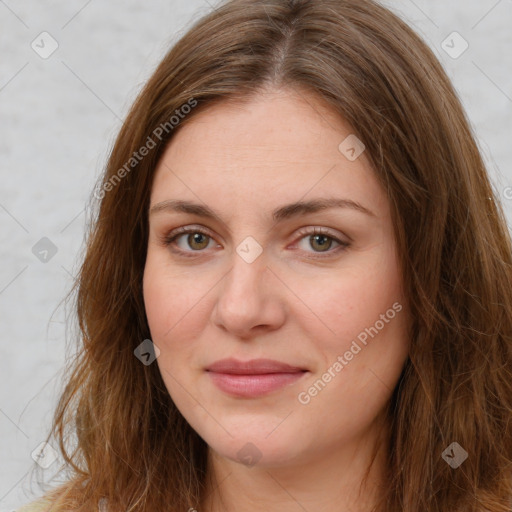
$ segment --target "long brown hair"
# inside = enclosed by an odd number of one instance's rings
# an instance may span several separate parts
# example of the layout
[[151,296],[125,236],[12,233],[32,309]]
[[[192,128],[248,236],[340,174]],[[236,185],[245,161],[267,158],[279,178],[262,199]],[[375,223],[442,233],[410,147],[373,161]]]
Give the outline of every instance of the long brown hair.
[[[150,336],[143,300],[142,281],[148,238],[148,209],[153,173],[166,144],[179,129],[205,107],[227,99],[247,99],[268,86],[313,92],[348,122],[366,146],[366,153],[390,201],[405,290],[411,313],[411,349],[389,408],[391,432],[387,482],[378,510],[417,512],[477,511],[510,512],[512,504],[512,244],[502,209],[490,184],[482,158],[460,102],[439,62],[424,42],[398,16],[371,0],[230,0],[199,20],[168,52],[136,100],[114,144],[96,198],[101,199],[88,233],[86,253],[73,294],[79,327],[80,347],[70,367],[47,441],[61,450],[70,474],[66,482],[47,494],[55,511],[91,511],[108,502],[108,512],[184,511],[199,506],[205,486],[207,447],[174,406],[156,365],[143,365],[133,354],[137,346]],[[441,454],[455,442],[469,454],[459,468],[452,468]]]

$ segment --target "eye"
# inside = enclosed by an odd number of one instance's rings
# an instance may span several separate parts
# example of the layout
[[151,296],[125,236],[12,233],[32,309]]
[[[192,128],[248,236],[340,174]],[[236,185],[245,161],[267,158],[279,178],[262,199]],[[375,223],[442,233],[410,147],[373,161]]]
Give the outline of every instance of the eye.
[[[313,253],[327,253],[331,255],[347,248],[350,244],[341,240],[335,236],[326,228],[307,228],[298,232],[299,234],[304,236],[300,239],[299,246],[302,244],[301,250],[308,252],[308,247],[313,249]],[[333,244],[335,245],[334,250],[332,250]]]
[[166,246],[177,246],[178,249],[172,249],[178,252],[187,253],[200,252],[207,248],[211,248],[210,244],[213,243],[215,245],[213,238],[204,230],[193,226],[182,227],[172,231],[171,233],[162,238],[162,243]]

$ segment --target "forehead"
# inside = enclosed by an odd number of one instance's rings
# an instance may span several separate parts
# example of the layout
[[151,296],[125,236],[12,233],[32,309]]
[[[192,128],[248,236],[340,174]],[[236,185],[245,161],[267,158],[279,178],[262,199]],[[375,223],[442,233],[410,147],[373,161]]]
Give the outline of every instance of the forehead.
[[180,128],[167,147],[156,169],[153,186],[151,203],[184,196],[197,199],[223,202],[224,209],[236,205],[257,205],[274,204],[273,199],[295,201],[308,195],[337,194],[371,198],[371,202],[384,207],[383,195],[364,152],[355,160],[349,160],[339,147],[349,137],[354,137],[353,130],[334,110],[314,95],[303,91],[279,90],[256,95],[242,102],[225,101],[203,110]]
[[[339,153],[338,144],[354,130],[324,102],[318,97],[306,91],[299,92],[291,89],[281,90],[262,92],[248,98],[237,100],[228,100],[215,104],[196,115],[180,129],[171,141],[168,148],[173,156],[187,157],[182,153],[189,153],[191,149],[203,148],[222,161],[232,155],[238,158],[251,158],[260,157],[253,164],[277,161],[280,156],[283,162],[310,160],[330,162]],[[200,158],[205,152],[193,155]]]

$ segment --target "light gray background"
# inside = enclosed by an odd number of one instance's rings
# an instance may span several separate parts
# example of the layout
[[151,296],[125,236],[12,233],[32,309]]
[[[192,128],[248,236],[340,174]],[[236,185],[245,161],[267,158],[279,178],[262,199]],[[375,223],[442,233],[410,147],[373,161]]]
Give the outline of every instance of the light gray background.
[[[131,102],[168,47],[190,26],[191,22],[212,9],[215,0],[152,0],[145,2],[110,0],[35,1],[0,0],[0,162],[1,176],[0,197],[1,255],[0,278],[0,511],[9,511],[41,494],[30,473],[35,464],[30,455],[45,437],[60,387],[65,358],[65,312],[60,303],[72,283],[83,242],[86,218],[85,204],[105,162],[107,153]],[[512,30],[512,0],[388,0],[386,4],[408,21],[434,49],[457,88],[476,134],[494,184],[501,197],[511,226],[512,214]],[[462,55],[454,60],[442,49],[441,43],[455,30],[470,44]],[[45,30],[58,42],[58,49],[45,60],[30,47]],[[33,245],[46,236],[57,246],[57,253],[44,264],[32,252]],[[56,473],[57,462],[41,473],[44,479]]]

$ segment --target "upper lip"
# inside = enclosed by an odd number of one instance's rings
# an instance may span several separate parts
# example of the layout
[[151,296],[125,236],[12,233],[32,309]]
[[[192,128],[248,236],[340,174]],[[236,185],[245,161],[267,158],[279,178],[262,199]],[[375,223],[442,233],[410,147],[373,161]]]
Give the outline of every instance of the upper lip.
[[277,373],[294,373],[306,371],[304,368],[294,366],[281,362],[269,359],[255,359],[247,361],[241,361],[231,358],[219,360],[207,367],[206,371],[229,374],[247,375],[251,375]]

